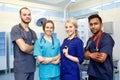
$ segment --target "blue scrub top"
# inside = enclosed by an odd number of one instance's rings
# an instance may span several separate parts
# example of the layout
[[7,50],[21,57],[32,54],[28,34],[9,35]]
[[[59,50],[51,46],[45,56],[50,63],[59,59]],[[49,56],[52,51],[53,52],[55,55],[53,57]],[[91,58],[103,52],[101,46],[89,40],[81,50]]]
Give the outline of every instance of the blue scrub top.
[[69,55],[71,55],[77,57],[78,57],[80,65],[83,61],[84,57],[83,48],[83,44],[82,40],[77,37],[75,37],[75,38],[71,40],[67,39],[64,40],[62,45],[61,48],[61,64],[60,69],[61,75],[60,73],[61,77],[60,75],[61,79],[62,80],[80,80],[80,72],[79,68],[78,63],[74,62],[69,59],[65,57],[62,51],[65,46],[68,46],[68,51]]
[[[53,49],[52,45],[53,47],[52,42],[50,42],[44,39],[45,38],[40,38],[36,41],[34,50],[34,54],[32,55],[37,56],[47,57],[51,58],[57,56],[60,52],[60,42],[57,38],[53,37],[54,41],[54,47]],[[40,63],[39,68],[39,77],[46,78],[50,78],[55,77],[60,75],[60,69],[59,64],[44,64]]]
[[[90,62],[88,68],[88,74],[92,76],[96,77],[103,80],[112,80],[113,78],[113,61],[112,54],[114,43],[114,41],[110,35],[106,33],[103,33],[100,41],[98,47],[99,51],[97,52],[102,52],[107,54],[108,55],[106,60],[104,61],[106,62],[100,63],[95,61],[91,59],[90,58]],[[90,45],[88,50],[92,53],[93,52],[95,52],[97,38],[94,42],[93,40],[92,43]],[[88,41],[89,42],[91,39],[88,40]]]

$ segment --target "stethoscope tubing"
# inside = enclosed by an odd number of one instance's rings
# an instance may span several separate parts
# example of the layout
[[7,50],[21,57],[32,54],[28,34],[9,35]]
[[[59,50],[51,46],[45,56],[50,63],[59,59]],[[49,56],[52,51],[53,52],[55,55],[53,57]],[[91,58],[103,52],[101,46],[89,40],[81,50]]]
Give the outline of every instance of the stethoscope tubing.
[[[43,35],[40,40],[40,42],[41,44],[43,39],[46,44],[46,41],[44,38],[44,35]],[[53,36],[51,36],[52,40],[52,48],[54,48],[54,41]]]

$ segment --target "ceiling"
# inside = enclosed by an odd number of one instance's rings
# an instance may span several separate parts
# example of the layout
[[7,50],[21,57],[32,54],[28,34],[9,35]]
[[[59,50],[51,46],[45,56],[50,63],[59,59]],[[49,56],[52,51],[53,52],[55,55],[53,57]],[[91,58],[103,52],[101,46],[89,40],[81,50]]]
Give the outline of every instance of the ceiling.
[[[63,8],[69,4],[69,2],[73,3],[73,4],[77,2],[85,2],[90,0],[22,0],[25,1],[35,3],[48,5],[56,7],[62,7]],[[72,5],[72,4],[71,3],[71,5]]]

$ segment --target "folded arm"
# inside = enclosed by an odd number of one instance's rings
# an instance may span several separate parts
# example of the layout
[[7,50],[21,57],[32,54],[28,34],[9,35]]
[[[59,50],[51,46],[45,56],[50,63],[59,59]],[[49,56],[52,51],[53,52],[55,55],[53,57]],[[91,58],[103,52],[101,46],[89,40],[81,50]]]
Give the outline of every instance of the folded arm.
[[63,53],[65,56],[66,57],[71,60],[75,62],[79,63],[79,61],[78,57],[77,57],[70,55],[69,56],[68,49],[68,48],[64,49],[63,48]]
[[33,52],[34,46],[32,45],[30,45],[26,43],[25,42],[23,39],[18,39],[15,41],[18,46],[20,49],[22,51],[29,54],[33,54]]
[[52,57],[53,58],[47,57],[37,56],[38,61],[44,64],[50,64],[48,63],[58,64],[60,60],[60,54],[56,55],[58,56]]
[[90,58],[95,61],[98,62],[102,63],[106,60],[107,56],[107,54],[106,53],[98,52],[91,53],[91,52],[87,50],[87,52],[86,50],[84,55],[85,59],[90,59]]
[[50,63],[56,64],[60,63],[60,54],[58,54],[58,55],[54,57],[52,62]]

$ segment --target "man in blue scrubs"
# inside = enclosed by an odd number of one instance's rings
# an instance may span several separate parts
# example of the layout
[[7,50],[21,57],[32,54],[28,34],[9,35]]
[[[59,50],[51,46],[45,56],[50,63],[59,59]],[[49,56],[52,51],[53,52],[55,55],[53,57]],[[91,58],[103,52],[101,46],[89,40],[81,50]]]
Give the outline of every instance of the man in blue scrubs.
[[26,7],[24,7],[20,9],[20,13],[21,23],[18,24],[13,27],[11,31],[11,36],[14,47],[13,46],[14,52],[14,72],[15,80],[34,80],[34,74],[36,65],[36,61],[32,54],[33,54],[34,42],[35,42],[37,38],[36,34],[33,30],[29,28],[29,24],[31,21],[31,14],[30,10]]
[[100,29],[102,29],[102,20],[100,16],[96,14],[89,16],[88,18],[91,32],[93,33],[93,36],[89,38],[89,39],[85,48],[85,55],[84,53],[85,58],[90,60],[90,62],[88,66],[88,70],[89,80],[113,80],[113,58],[112,53],[114,44],[114,40],[112,38],[109,34],[104,32]]

